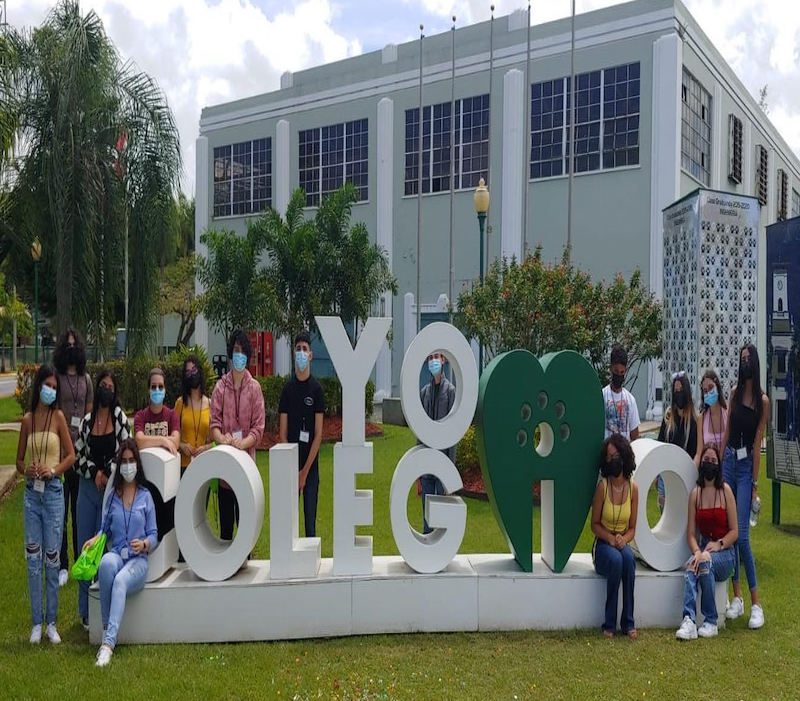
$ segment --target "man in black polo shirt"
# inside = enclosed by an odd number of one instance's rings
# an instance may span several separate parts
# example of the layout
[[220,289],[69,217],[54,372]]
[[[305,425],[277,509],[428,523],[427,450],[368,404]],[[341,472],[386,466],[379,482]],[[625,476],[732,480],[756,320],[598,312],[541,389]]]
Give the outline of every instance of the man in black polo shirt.
[[297,336],[294,343],[295,357],[295,373],[283,388],[279,404],[280,422],[280,443],[297,443],[299,447],[299,488],[303,496],[305,537],[314,537],[316,533],[316,517],[319,482],[318,455],[322,439],[323,417],[325,408],[322,388],[312,375],[310,366],[312,355],[310,344],[310,334],[306,331],[302,331]]

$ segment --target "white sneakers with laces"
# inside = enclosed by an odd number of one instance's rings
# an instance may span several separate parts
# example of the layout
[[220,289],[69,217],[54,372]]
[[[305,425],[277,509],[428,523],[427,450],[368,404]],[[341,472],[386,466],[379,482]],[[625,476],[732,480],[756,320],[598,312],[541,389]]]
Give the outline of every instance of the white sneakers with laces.
[[38,624],[32,627],[30,638],[30,644],[40,644],[42,635],[42,624]]
[[102,645],[99,650],[97,655],[96,664],[97,667],[105,667],[110,663],[113,652],[111,648],[106,645]]
[[46,633],[49,640],[53,644],[61,644],[61,638],[58,632],[54,623],[47,624]]
[[725,615],[728,620],[735,620],[744,614],[744,606],[742,598],[738,597],[734,597],[733,601],[727,606]]
[[676,632],[676,638],[679,640],[683,640],[688,641],[697,639],[698,633],[696,625],[694,621],[692,621],[691,617],[687,615],[684,618],[680,628]]
[[751,615],[749,621],[749,629],[758,629],[763,627],[765,621],[762,607],[758,604],[754,604],[751,608]]
[[718,626],[714,624],[705,621],[697,631],[697,635],[701,638],[710,638],[714,637],[718,635]]

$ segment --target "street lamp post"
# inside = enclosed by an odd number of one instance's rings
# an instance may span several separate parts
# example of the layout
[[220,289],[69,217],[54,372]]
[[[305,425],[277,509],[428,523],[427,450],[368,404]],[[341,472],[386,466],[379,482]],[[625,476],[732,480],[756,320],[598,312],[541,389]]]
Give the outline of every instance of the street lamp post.
[[[485,184],[485,180],[481,178],[474,194],[474,204],[478,219],[479,227],[480,246],[479,263],[479,273],[481,285],[483,284],[484,276],[484,237],[485,225],[487,214],[490,204],[490,194]],[[482,343],[479,339],[479,376],[482,372],[483,366],[483,348]]]
[[37,235],[34,239],[31,245],[31,254],[34,265],[34,314],[35,358],[35,364],[39,362],[38,312],[38,267],[41,256],[42,247],[39,239]]

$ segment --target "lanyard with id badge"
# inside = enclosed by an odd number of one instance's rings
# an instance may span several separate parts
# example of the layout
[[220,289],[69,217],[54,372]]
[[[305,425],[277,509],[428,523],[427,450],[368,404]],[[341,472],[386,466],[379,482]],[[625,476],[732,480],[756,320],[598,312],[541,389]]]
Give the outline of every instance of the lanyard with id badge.
[[124,501],[121,496],[120,499],[123,512],[123,518],[125,525],[125,545],[121,548],[120,555],[123,561],[127,561],[129,558],[129,546],[130,542],[129,537],[129,528],[132,517],[132,513],[136,495],[135,493],[131,503],[130,510],[126,512]]

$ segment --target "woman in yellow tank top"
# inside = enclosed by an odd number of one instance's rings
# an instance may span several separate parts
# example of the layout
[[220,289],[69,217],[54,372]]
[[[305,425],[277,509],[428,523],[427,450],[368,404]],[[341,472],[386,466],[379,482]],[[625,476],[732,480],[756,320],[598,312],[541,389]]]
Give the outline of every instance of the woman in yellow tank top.
[[[32,624],[30,642],[35,645],[41,642],[43,622],[47,624],[46,633],[51,643],[56,644],[62,642],[56,627],[58,604],[60,554],[64,517],[63,490],[61,475],[74,464],[74,448],[64,415],[58,407],[59,385],[55,370],[50,364],[43,364],[38,371],[32,388],[31,409],[24,417],[21,426],[16,461],[16,470],[27,478],[23,502],[25,546]],[[46,611],[42,612],[42,562],[44,558],[45,569]]]
[[634,621],[635,558],[629,544],[635,536],[638,505],[638,488],[631,478],[635,468],[634,456],[629,441],[621,435],[615,434],[608,437],[603,443],[600,455],[600,473],[602,478],[598,483],[592,506],[591,528],[595,536],[593,555],[596,572],[607,579],[607,591],[604,621],[602,628],[605,637],[613,637],[616,631],[619,586],[623,586],[623,602],[620,626],[622,633],[635,640],[638,636]]
[[210,416],[210,402],[206,394],[205,380],[202,366],[197,357],[193,355],[189,355],[184,362],[181,378],[181,396],[177,401],[174,408],[180,419],[180,437],[181,469],[185,469],[193,459],[211,447],[209,430]]

